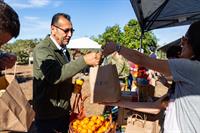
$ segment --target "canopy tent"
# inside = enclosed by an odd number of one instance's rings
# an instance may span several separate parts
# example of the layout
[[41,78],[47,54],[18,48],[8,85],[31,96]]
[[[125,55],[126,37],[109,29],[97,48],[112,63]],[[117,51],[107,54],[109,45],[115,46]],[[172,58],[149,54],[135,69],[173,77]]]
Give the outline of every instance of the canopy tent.
[[175,45],[179,45],[181,41],[181,38],[178,39],[167,44],[158,48],[158,49],[156,50],[161,51],[166,53],[167,49],[172,46]]
[[86,37],[84,37],[80,38],[71,40],[67,46],[67,48],[72,49],[100,49],[101,47],[101,45],[100,45],[96,42]]
[[195,21],[200,19],[200,0],[130,0],[133,8],[135,12],[137,18],[140,24],[142,31],[142,33],[146,31],[150,31],[151,30],[160,28],[177,26],[190,24]]

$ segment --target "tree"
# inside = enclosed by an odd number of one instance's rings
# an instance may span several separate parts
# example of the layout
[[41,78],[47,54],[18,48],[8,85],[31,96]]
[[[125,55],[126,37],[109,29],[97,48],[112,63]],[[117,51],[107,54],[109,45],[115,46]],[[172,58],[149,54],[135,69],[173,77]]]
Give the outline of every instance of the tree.
[[105,31],[102,35],[99,35],[99,39],[97,39],[98,43],[102,44],[106,44],[106,42],[111,41],[118,43],[119,43],[122,35],[122,33],[120,29],[119,25],[116,25],[112,27],[107,27]]
[[15,42],[11,43],[8,44],[3,46],[2,49],[5,51],[15,53],[17,56],[17,62],[20,64],[27,64],[29,60],[29,57],[32,52],[34,47],[42,40],[38,39],[31,39],[29,40],[16,40]]
[[[97,37],[92,37],[92,39],[93,39],[99,43],[99,44],[104,45],[107,43],[105,42],[112,41],[116,43],[119,43],[124,46],[128,48],[134,49],[138,49],[140,48],[140,44],[141,30],[139,24],[136,20],[130,20],[123,28],[123,30],[120,29],[119,25],[115,25],[111,27],[107,27],[105,31],[102,35],[100,35],[96,38]],[[154,50],[157,46],[157,40],[153,33],[151,32],[145,32],[143,37],[142,46],[144,50],[145,53],[149,54],[151,50],[150,48],[154,47]]]

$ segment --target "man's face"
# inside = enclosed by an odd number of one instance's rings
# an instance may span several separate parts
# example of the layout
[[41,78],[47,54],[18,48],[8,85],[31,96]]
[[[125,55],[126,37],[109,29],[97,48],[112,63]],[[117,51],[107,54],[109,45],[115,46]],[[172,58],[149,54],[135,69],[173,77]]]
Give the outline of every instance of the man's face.
[[58,21],[58,24],[52,25],[51,28],[51,35],[53,35],[53,36],[57,42],[61,47],[65,47],[69,42],[72,36],[73,32],[73,28],[71,22],[66,19],[65,18],[61,16]]
[[11,40],[12,37],[10,33],[6,32],[4,33],[0,33],[0,47],[4,44],[8,42],[10,40]]

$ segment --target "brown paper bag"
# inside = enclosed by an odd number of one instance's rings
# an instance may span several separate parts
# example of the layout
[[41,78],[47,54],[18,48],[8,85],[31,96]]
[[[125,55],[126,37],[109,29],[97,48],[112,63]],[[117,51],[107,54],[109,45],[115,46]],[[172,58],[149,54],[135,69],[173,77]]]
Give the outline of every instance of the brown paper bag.
[[144,114],[143,118],[141,115],[137,114],[133,114],[132,116],[128,117],[127,124],[125,131],[125,133],[159,133],[159,131],[156,131],[156,122],[154,121],[148,121],[146,116]]
[[115,65],[108,64],[110,65],[99,66],[90,68],[89,78],[91,93],[91,100],[90,98],[91,103],[101,103],[112,102],[116,102],[120,100],[121,93],[120,84],[118,77],[118,75],[117,70]]
[[[6,88],[1,87],[1,90],[0,90],[2,93],[0,97],[0,131],[2,130],[14,131],[27,132],[32,123],[34,116],[34,112],[27,100],[18,83],[15,79],[9,80],[6,77],[2,77],[0,85],[1,84],[7,84]],[[2,83],[5,82],[7,83]]]
[[70,117],[70,122],[74,121],[76,119],[80,119],[80,120],[84,118],[85,116],[86,118],[86,113],[84,104],[85,100],[90,96],[86,96],[82,97],[82,93],[78,93],[80,94],[76,94],[73,105],[71,110]]

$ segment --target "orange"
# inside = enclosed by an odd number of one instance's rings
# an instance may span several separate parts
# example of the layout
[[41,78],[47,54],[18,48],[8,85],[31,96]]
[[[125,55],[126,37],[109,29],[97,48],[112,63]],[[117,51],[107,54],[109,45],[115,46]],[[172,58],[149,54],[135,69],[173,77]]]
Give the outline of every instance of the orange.
[[78,126],[76,125],[71,126],[73,127],[73,129],[77,130],[78,128]]
[[102,123],[103,122],[99,119],[96,120],[97,125],[101,125]]
[[80,125],[77,130],[79,133],[82,129],[82,127]]
[[104,132],[107,131],[107,128],[103,126],[99,129],[102,129],[100,130]]
[[87,129],[83,129],[79,132],[82,133],[87,133]]
[[95,133],[105,133],[103,131],[99,130]]
[[98,116],[92,116],[91,119],[91,121],[96,121],[97,117]]
[[94,126],[95,122],[94,124],[94,121],[89,121],[88,125],[93,126]]
[[83,129],[87,129],[88,128],[86,124],[83,124],[82,127]]
[[89,117],[88,119],[87,117],[83,119],[83,123],[86,124],[90,123],[89,122]]
[[93,131],[97,130],[96,129],[96,126],[92,126],[91,129]]
[[79,121],[78,119],[73,122],[74,123],[80,123],[80,119]]
[[93,133],[93,132],[90,128],[89,130],[88,128],[87,133]]
[[105,123],[105,127],[107,128],[111,125],[110,124],[107,120]]
[[99,120],[103,121],[105,120],[104,116],[99,116],[98,119],[101,119]]
[[84,121],[82,121],[84,120],[80,121],[80,125],[84,125]]

